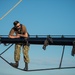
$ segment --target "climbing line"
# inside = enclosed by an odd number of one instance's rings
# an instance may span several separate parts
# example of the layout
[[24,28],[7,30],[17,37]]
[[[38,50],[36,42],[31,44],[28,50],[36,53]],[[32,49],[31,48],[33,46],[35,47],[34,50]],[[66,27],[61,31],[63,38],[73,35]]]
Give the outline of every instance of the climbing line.
[[18,0],[20,1],[16,3],[8,12],[3,15],[0,19],[1,20],[7,15],[19,4],[21,4],[19,3],[23,0]]
[[10,65],[10,63],[0,55],[0,59],[1,58],[7,63]]
[[65,46],[63,46],[63,49],[60,62],[59,67],[60,69],[62,64],[64,54]]
[[[63,45],[63,48],[61,56],[60,63],[56,69],[56,67],[54,68],[49,68],[37,69],[33,69],[29,70],[31,69],[27,70],[28,72],[36,71],[40,71],[51,70],[52,70],[65,69],[71,69],[75,68],[74,66],[72,67],[63,67],[62,64],[64,53],[65,49],[65,45]],[[3,61],[4,59],[4,63],[5,62],[8,64],[13,67],[10,63],[10,62],[5,59],[2,55],[4,53],[12,46],[14,45],[12,44],[2,52],[0,53],[0,57]],[[14,68],[22,71],[26,71],[26,70],[25,70],[21,68],[15,68],[14,66]]]
[[[41,69],[37,69],[27,70],[27,72],[40,71],[52,70],[56,70],[65,69],[75,69],[75,67],[60,67],[62,68],[56,67],[58,68],[49,68]],[[0,59],[1,57],[5,62],[11,66],[9,62],[0,55]],[[14,66],[14,68],[22,71],[26,71],[26,70],[19,68],[15,68]],[[13,67],[13,66],[12,65],[12,67]]]
[[0,54],[1,55],[7,51],[12,45],[13,47],[13,44],[10,45],[10,46],[1,53]]
[[67,69],[75,69],[75,67],[60,67],[62,68],[56,67],[58,68],[50,68],[40,69],[36,69],[28,70],[28,72],[35,71],[41,71],[52,70],[56,70]]

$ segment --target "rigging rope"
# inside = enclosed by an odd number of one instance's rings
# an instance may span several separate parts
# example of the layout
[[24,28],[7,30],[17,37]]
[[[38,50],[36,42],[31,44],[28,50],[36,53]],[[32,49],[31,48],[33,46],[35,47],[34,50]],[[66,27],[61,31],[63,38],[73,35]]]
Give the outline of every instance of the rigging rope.
[[12,45],[13,47],[13,44],[12,44],[0,54],[1,55],[7,51]]
[[[64,69],[68,69],[75,68],[75,67],[61,67],[64,54],[65,46],[64,44],[62,54],[60,62],[59,67],[55,68],[49,68],[41,69],[37,69],[27,70],[30,71],[42,71],[47,70],[51,70]],[[0,58],[4,60],[5,62],[11,66],[9,62],[4,58],[1,56],[1,55],[7,51],[12,45],[13,47],[13,44],[11,44],[8,48],[1,53],[0,54]],[[24,71],[26,70],[19,68],[15,68],[23,71]],[[13,66],[12,65],[12,67],[13,67]]]
[[61,68],[63,58],[64,54],[65,46],[63,46],[63,49],[61,59],[60,61],[59,68]]
[[[39,71],[52,70],[65,69],[71,69],[75,68],[75,67],[60,67],[62,68],[56,67],[58,68],[50,68],[40,69],[36,69],[28,70],[28,72]],[[0,59],[1,57],[5,62],[11,66],[9,62],[0,55]],[[22,71],[24,71],[26,70],[19,68],[15,68],[20,70]]]

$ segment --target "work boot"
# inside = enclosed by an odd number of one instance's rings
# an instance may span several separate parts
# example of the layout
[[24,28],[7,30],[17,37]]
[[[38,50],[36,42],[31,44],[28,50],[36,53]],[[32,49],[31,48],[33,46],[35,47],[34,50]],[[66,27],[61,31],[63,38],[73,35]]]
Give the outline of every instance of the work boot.
[[25,62],[25,66],[24,70],[27,71],[28,71],[28,64],[29,63]]
[[10,65],[16,68],[18,68],[19,63],[17,62],[15,63],[10,63]]

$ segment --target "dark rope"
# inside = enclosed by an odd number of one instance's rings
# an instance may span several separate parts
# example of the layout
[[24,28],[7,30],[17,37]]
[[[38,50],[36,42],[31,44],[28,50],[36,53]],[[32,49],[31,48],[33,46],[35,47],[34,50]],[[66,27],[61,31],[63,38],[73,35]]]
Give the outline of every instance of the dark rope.
[[1,58],[7,63],[10,65],[10,63],[0,55],[0,59]]
[[59,68],[60,67],[56,68],[51,68],[39,69],[28,70],[28,72],[35,71],[43,71],[50,70],[54,70],[65,69],[75,69],[75,67],[63,67]]
[[65,46],[63,46],[63,49],[61,59],[60,61],[59,68],[61,68],[63,58],[64,54]]
[[[64,56],[64,49],[65,49],[65,46],[63,46],[62,56],[61,56],[61,60],[60,61],[59,67],[56,68],[45,68],[45,69],[32,69],[32,70],[28,70],[28,72],[31,72],[31,71],[45,71],[45,70],[57,70],[57,69],[71,69],[71,68],[73,69],[73,68],[75,68],[75,67],[61,67],[62,64],[63,56]],[[7,49],[3,51],[3,52],[0,54],[0,58],[3,59],[5,62],[11,66],[9,62],[4,58],[1,55],[7,51],[13,44],[8,47]],[[16,69],[18,69],[23,71],[25,71],[24,69],[21,69],[21,68],[16,68]],[[12,67],[13,67],[13,66]],[[15,67],[14,67],[15,68]]]
[[[0,58],[6,62],[8,64],[13,67],[7,60],[0,55]],[[18,68],[15,69],[23,70],[24,69]],[[15,67],[14,66],[14,68],[15,68]]]
[[7,51],[13,44],[10,45],[10,46],[1,53],[0,54],[1,55]]
[[[33,71],[58,70],[58,69],[72,69],[75,68],[75,67],[61,67],[61,68],[58,67],[58,68],[32,69],[32,70],[28,70],[27,72],[33,72]],[[0,58],[2,58],[5,62],[11,66],[10,63],[0,55]],[[21,68],[16,68],[14,67],[15,69],[21,70],[21,71],[26,71],[24,69],[21,69]],[[12,66],[13,67],[13,66]]]

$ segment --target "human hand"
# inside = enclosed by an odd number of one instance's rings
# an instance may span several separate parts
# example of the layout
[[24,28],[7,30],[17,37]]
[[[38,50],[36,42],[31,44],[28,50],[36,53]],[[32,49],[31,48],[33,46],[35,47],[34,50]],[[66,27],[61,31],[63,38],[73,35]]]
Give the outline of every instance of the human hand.
[[17,33],[16,38],[20,38],[20,34],[18,34]]

